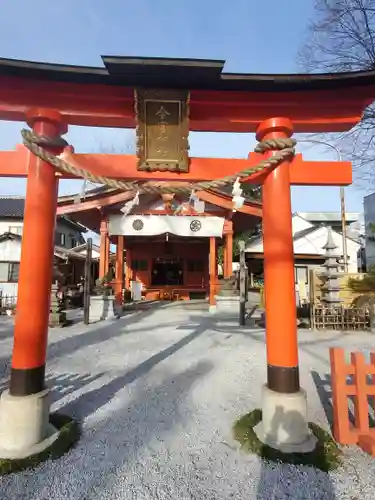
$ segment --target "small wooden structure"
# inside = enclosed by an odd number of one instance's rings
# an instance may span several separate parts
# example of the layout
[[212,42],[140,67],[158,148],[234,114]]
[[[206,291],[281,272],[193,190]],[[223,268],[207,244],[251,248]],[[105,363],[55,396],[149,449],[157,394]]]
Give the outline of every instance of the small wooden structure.
[[[354,303],[353,298],[353,294],[347,294],[350,289],[347,285],[345,299],[343,298],[342,291],[348,280],[348,275],[339,270],[340,266],[338,261],[337,246],[333,239],[331,230],[329,228],[326,243],[323,248],[326,250],[325,260],[320,270],[311,271],[310,276],[310,317],[311,327],[318,330],[329,329],[345,331],[356,330],[364,330],[371,329],[373,313],[372,308],[367,306],[361,307]],[[347,299],[351,296],[351,300]]]
[[345,307],[340,305],[333,307],[319,306],[321,307],[313,306],[312,309],[312,329],[323,330],[329,329],[344,331],[367,330],[371,330],[372,320],[372,313],[370,309],[366,307],[361,308],[351,307]]
[[[371,304],[363,304],[360,299],[363,294],[353,291],[348,285],[348,281],[353,278],[361,279],[364,275],[359,273],[342,273],[338,279],[340,289],[338,295],[342,302],[336,306],[329,309],[321,302],[323,281],[317,271],[310,272],[310,285],[309,289],[311,326],[315,329],[354,330],[364,330],[371,329],[371,325],[373,324],[374,308]],[[370,291],[366,295],[372,296],[374,292]]]
[[[369,396],[372,400],[375,396],[375,352],[370,353],[370,362],[366,363],[364,354],[360,352],[354,352],[350,354],[350,363],[346,363],[344,350],[340,348],[331,348],[330,353],[331,373],[333,416],[333,434],[336,441],[343,445],[358,444],[366,451],[370,453],[375,457],[375,428],[370,425]],[[352,424],[350,416],[349,399],[352,400],[354,407],[354,424]]]

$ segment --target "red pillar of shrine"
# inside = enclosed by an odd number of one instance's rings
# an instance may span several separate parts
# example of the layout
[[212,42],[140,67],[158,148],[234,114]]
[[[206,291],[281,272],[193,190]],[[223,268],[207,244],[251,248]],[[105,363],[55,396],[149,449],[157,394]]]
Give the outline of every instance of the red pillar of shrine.
[[228,278],[232,276],[233,272],[233,231],[229,231],[225,236],[224,257],[223,271],[224,277],[224,278]]
[[[10,394],[16,396],[25,396],[39,392],[44,389],[44,379],[52,277],[54,249],[54,238],[58,191],[58,178],[53,167],[35,156],[30,154],[25,205],[20,268],[18,289],[17,310],[15,321],[14,341],[10,382]],[[60,114],[55,111],[39,109],[28,112],[28,123],[37,134],[52,138],[67,132],[66,126],[62,124]],[[61,148],[47,148],[55,154],[61,153]]]
[[[299,378],[295,290],[291,200],[289,171],[290,161],[284,161],[271,171],[264,180],[262,197],[263,201],[263,234],[266,324],[267,374],[267,384],[263,389],[262,420],[262,438],[265,443],[276,448],[282,444],[292,451],[310,451],[316,446],[309,433],[307,421],[307,408],[306,393],[300,389]],[[287,138],[291,137],[293,129],[291,121],[285,118],[273,118],[260,123],[256,135],[258,141],[270,139]],[[273,155],[272,150],[264,156]]]
[[[44,449],[50,444],[48,437],[56,431],[49,422],[49,410],[48,391],[45,387],[45,368],[50,308],[51,287],[53,274],[54,238],[58,191],[58,178],[53,167],[30,153],[29,159],[20,268],[18,287],[18,295],[9,390],[2,393],[0,400],[0,458],[24,458]],[[60,135],[67,131],[58,112],[44,109],[33,109],[27,115],[27,121],[36,134],[52,139],[50,146],[44,143],[43,147],[56,155],[61,152],[62,147]]]
[[216,304],[215,295],[216,291],[217,279],[217,259],[216,238],[214,237],[210,237],[209,256],[209,306],[213,308]]
[[122,293],[124,281],[124,236],[119,235],[117,238],[116,253],[116,281],[115,290],[116,304],[121,306],[123,301],[123,297]]
[[[292,216],[289,171],[289,162],[285,161],[267,175],[263,185],[263,227],[266,327],[268,373],[268,387],[272,390],[284,393],[291,393],[299,390],[298,356],[294,267],[294,259],[292,225]],[[273,139],[291,137],[293,128],[290,120],[282,118],[274,118],[261,123],[257,130],[257,140]]]

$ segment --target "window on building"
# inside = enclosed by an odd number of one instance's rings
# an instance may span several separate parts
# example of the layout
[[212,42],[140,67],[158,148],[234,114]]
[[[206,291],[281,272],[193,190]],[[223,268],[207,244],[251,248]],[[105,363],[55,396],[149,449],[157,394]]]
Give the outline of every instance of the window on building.
[[3,283],[8,281],[8,275],[9,263],[5,262],[0,262],[0,282],[2,282]]
[[18,282],[19,275],[19,271],[20,263],[18,262],[0,262],[0,282],[4,283],[5,282]]
[[132,269],[135,271],[147,271],[148,267],[148,263],[147,260],[132,260],[131,265]]
[[18,282],[19,277],[19,273],[20,263],[18,262],[13,262],[9,263],[9,277],[8,281],[11,282]]
[[60,232],[56,232],[55,235],[55,245],[61,246],[65,246],[66,240],[66,236],[65,234]]
[[70,237],[70,248],[73,248],[77,246],[77,241],[75,237]]
[[188,260],[187,265],[188,272],[204,272],[204,264],[203,260]]
[[9,226],[9,231],[10,233],[15,234],[22,235],[23,229],[23,227],[21,226]]
[[299,282],[303,282],[306,284],[308,284],[308,267],[306,266],[295,266],[295,283],[298,284]]

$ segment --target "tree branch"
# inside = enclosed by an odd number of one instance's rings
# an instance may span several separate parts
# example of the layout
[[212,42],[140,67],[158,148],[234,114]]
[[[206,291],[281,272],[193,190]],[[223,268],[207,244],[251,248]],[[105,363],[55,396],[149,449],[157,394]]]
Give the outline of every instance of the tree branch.
[[[309,26],[307,36],[298,55],[299,62],[305,71],[314,73],[321,72],[342,72],[375,69],[375,0],[315,0],[315,17]],[[371,105],[365,110],[361,122],[350,131],[337,137],[333,141],[343,154],[353,162],[355,183],[372,190],[375,186],[375,177],[374,173],[375,165],[375,105]]]

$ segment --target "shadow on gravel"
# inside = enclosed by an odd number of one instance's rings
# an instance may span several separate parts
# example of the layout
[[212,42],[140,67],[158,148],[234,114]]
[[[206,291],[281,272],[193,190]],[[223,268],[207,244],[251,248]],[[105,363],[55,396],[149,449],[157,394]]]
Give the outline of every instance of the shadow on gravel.
[[116,378],[99,388],[89,391],[76,399],[60,408],[61,411],[71,416],[82,420],[94,413],[100,408],[109,402],[116,394],[119,391],[127,385],[151,371],[155,366],[169,357],[190,343],[203,333],[206,329],[205,322],[200,325],[196,326],[192,332],[167,348],[152,356],[134,368],[122,375]]
[[[108,418],[98,422],[92,430],[84,432],[82,439],[77,446],[61,459],[53,464],[44,465],[42,470],[19,473],[16,482],[12,476],[2,477],[2,500],[12,500],[19,497],[19,491],[37,493],[38,500],[49,500],[53,498],[96,500],[100,498],[162,498],[159,491],[169,487],[162,481],[155,481],[145,460],[157,467],[160,462],[159,453],[166,449],[164,444],[177,425],[184,427],[184,422],[191,420],[184,407],[192,387],[211,372],[213,366],[210,361],[201,360],[187,370],[174,374],[166,373],[161,383],[149,386],[138,385],[131,400],[119,408],[108,409]],[[103,393],[95,395],[102,398],[102,405],[110,399],[103,388]],[[137,466],[139,459],[143,461],[135,474],[130,471]],[[90,401],[81,399],[81,406],[90,405]],[[86,414],[91,411],[92,409],[82,409],[81,413]],[[167,494],[166,498],[175,498]],[[123,379],[129,375],[125,374]]]
[[[311,371],[311,375],[317,390],[318,395],[325,413],[326,418],[332,433],[333,417],[332,394],[331,374],[326,374],[322,376],[317,371]],[[348,407],[349,419],[352,425],[355,425],[355,416],[354,409],[355,405],[354,396],[348,396]],[[369,421],[371,427],[375,427],[374,404],[373,398],[368,398],[369,410]],[[347,383],[354,383],[354,376],[347,376]],[[368,384],[372,385],[371,376],[368,376]]]
[[131,329],[127,332],[127,328],[138,323],[155,312],[162,307],[157,304],[151,306],[134,310],[133,314],[125,315],[120,318],[109,323],[103,322],[87,326],[84,331],[76,335],[65,338],[49,344],[48,348],[47,363],[53,359],[58,357],[62,357],[74,353],[80,349],[107,341],[131,332]]
[[[311,375],[314,383],[322,406],[328,423],[332,432],[333,418],[332,396],[331,383],[331,379],[330,374],[325,374],[322,378],[317,371],[311,371]],[[352,420],[353,416],[350,415]]]
[[[80,349],[90,346],[95,345],[128,333],[127,328],[134,324],[138,323],[158,310],[166,307],[167,303],[162,303],[148,302],[150,303],[138,304],[126,310],[124,315],[119,319],[112,322],[102,322],[81,327],[85,330],[52,343],[54,329],[49,329],[49,342],[47,354],[47,366],[50,361],[74,353]],[[9,376],[10,365],[11,361],[11,354],[9,355],[0,357],[0,379]],[[0,384],[0,391],[4,389],[6,384]],[[10,334],[13,335],[13,326]],[[128,311],[133,314],[127,314]],[[0,337],[1,335],[1,326],[0,328]],[[66,327],[67,331],[70,328]]]
[[[118,476],[123,474],[124,468],[129,470],[130,464],[134,467],[138,456],[147,455],[141,461],[150,460],[156,467],[162,462],[158,456],[165,449],[167,437],[173,434],[173,430],[176,425],[184,427],[184,423],[190,416],[180,409],[193,385],[206,376],[213,368],[213,364],[207,360],[201,360],[189,369],[174,375],[168,374],[162,383],[139,392],[130,403],[128,407],[118,411],[96,429],[102,440],[105,440],[106,463],[102,463],[102,471],[90,471],[92,479],[85,492],[85,500],[92,500],[102,498],[116,497],[115,491],[119,494],[118,487]],[[121,498],[127,498],[126,491],[137,491],[139,496],[133,498],[164,498],[162,490],[169,491],[169,486],[163,481],[157,481],[150,475],[147,467],[143,467],[132,478],[132,484],[127,487],[121,486]],[[93,459],[100,458],[104,451],[91,442],[90,451],[90,459],[94,453]],[[165,498],[172,498],[168,493]]]
[[102,377],[105,373],[94,374],[96,375],[86,374],[63,373],[56,375],[50,375],[46,377],[46,383],[50,390],[49,397],[51,405],[52,404],[58,401],[62,398],[79,390]]
[[4,340],[12,337],[13,336],[14,326],[14,317],[2,316],[0,314],[0,340]]

